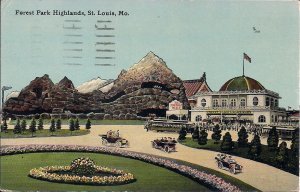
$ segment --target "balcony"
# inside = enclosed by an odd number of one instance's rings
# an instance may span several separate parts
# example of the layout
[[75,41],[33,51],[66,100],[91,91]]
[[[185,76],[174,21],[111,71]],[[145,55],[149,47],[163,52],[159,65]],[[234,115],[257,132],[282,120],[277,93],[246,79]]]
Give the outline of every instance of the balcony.
[[241,110],[250,111],[248,110],[252,111],[269,110],[280,110],[280,111],[284,109],[285,110],[284,108],[274,107],[271,108],[270,106],[229,106],[221,107],[223,106],[211,107],[201,107],[197,106],[191,109],[192,110],[224,110],[229,111],[227,110],[233,111],[237,110],[238,111],[243,111]]

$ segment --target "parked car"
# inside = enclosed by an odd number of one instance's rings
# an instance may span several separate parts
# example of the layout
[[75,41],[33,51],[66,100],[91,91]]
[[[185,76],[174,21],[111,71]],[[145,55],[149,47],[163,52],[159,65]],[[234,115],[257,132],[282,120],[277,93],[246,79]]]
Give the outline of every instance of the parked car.
[[153,148],[162,150],[167,153],[176,151],[176,146],[177,140],[176,142],[175,138],[167,137],[161,137],[163,138],[159,138],[152,141],[152,146]]
[[129,141],[119,136],[119,133],[114,131],[110,131],[105,135],[99,135],[102,139],[102,143],[104,146],[108,146],[119,147],[119,148],[124,147],[128,147],[129,145]]
[[232,157],[225,154],[219,154],[215,157],[216,161],[216,162],[218,166],[218,168],[228,170],[232,173],[235,174],[239,172],[242,172],[243,166],[239,165],[233,158],[232,160]]

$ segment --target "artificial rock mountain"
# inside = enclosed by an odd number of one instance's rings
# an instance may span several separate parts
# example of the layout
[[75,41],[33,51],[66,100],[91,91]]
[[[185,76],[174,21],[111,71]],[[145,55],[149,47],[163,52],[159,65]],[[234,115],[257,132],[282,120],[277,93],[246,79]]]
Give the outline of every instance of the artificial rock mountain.
[[58,83],[54,84],[51,80],[48,75],[36,78],[27,86],[21,91],[18,97],[8,99],[5,104],[4,111],[13,114],[22,114],[47,113],[69,111],[73,113],[85,113],[94,112],[108,116],[112,118],[126,118],[137,115],[142,116],[146,116],[152,113],[160,116],[164,116],[170,102],[176,99],[183,103],[184,108],[188,110],[189,106],[182,81],[167,66],[164,61],[153,53],[149,52],[145,57],[126,71],[122,70],[112,87],[106,94],[98,90],[87,93],[81,93],[76,90],[71,80],[65,77]]

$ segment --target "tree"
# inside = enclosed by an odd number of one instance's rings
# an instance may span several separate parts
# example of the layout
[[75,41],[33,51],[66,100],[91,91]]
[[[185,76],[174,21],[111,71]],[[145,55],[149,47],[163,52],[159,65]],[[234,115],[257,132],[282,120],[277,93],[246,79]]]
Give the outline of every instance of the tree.
[[277,153],[276,158],[275,157],[278,166],[281,168],[285,168],[285,167],[288,162],[289,156],[288,154],[287,143],[283,141],[279,146]]
[[216,141],[214,142],[215,144],[218,143],[221,138],[222,135],[221,134],[222,131],[221,131],[218,123],[213,129],[213,133],[211,137],[211,138]]
[[271,127],[273,128],[269,131],[269,135],[267,141],[268,147],[270,151],[275,151],[277,149],[279,141],[278,133],[277,132],[276,127]]
[[35,131],[36,133],[36,122],[35,118],[32,118],[31,125],[30,123],[29,129],[32,134],[32,138]]
[[74,119],[72,117],[69,121],[69,129],[71,132],[71,136],[72,134],[72,133],[75,129]]
[[43,123],[43,119],[40,117],[38,121],[38,130],[43,130],[44,126]]
[[198,139],[198,144],[201,145],[206,145],[207,143],[207,138],[208,134],[204,129],[200,131]]
[[295,130],[293,134],[291,146],[292,158],[298,159],[299,157],[299,128],[295,129]]
[[56,130],[55,124],[55,120],[53,119],[51,119],[49,131],[51,132],[51,136],[53,136],[53,134]]
[[192,135],[192,139],[194,140],[199,138],[199,128],[197,125]]
[[27,125],[27,123],[25,119],[24,118],[21,123],[21,129],[23,133],[26,129]]
[[61,129],[61,119],[57,119],[56,124],[56,129],[59,130]]
[[3,131],[6,133],[7,133],[8,126],[6,120],[7,119],[3,119],[2,130]]
[[179,133],[179,135],[178,139],[181,140],[185,140],[186,138],[187,133],[185,129],[182,127]]
[[221,144],[221,146],[220,146],[222,151],[230,151],[232,150],[234,146],[234,141],[233,143],[232,138],[229,132],[226,132],[224,136],[223,137]]
[[21,120],[17,119],[13,132],[15,133],[13,134],[17,134],[21,133],[21,130],[20,121]]
[[86,129],[89,129],[87,130],[91,129],[91,122],[89,118],[88,118],[86,123],[86,127],[85,125]]
[[77,118],[76,118],[75,123],[74,127],[75,125],[75,130],[80,130],[80,128],[79,119]]
[[256,135],[255,133],[255,135],[251,142],[249,146],[248,154],[251,158],[256,159],[258,159],[260,155],[261,151],[261,147],[262,149],[261,144],[260,138],[257,133]]
[[246,130],[244,126],[243,125],[238,133],[238,146],[241,147],[246,147],[248,144],[248,135]]
[[299,171],[299,128],[295,129],[295,130],[293,134],[291,148],[291,155],[289,159],[290,160],[289,165],[290,169],[293,170],[294,173],[298,173]]

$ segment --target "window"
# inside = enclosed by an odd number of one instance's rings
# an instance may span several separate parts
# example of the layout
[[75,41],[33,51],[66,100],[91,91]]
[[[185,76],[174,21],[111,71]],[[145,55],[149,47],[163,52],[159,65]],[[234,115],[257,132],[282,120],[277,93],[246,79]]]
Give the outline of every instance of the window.
[[197,115],[195,119],[196,121],[197,122],[202,121],[202,116],[201,115]]
[[258,99],[259,98],[255,97],[253,99],[253,105],[256,106],[258,105]]
[[258,119],[258,122],[262,123],[266,122],[266,117],[264,115],[260,115]]
[[232,107],[236,107],[236,99],[231,99],[231,105]]
[[271,118],[271,122],[274,122],[274,116],[272,114]]
[[275,116],[275,122],[278,122],[278,116]]
[[243,97],[240,101],[240,105],[241,107],[245,107],[246,105],[246,101]]
[[204,107],[206,106],[206,100],[203,98],[201,101],[201,106]]
[[270,98],[268,97],[266,97],[266,104],[264,105],[269,106],[270,104]]
[[278,107],[278,101],[279,100],[275,99],[275,107]]
[[227,100],[226,99],[222,99],[222,107],[226,107],[227,105]]
[[219,100],[215,99],[213,101],[213,107],[218,107],[218,101]]
[[275,99],[271,98],[271,107],[274,107],[274,100]]

